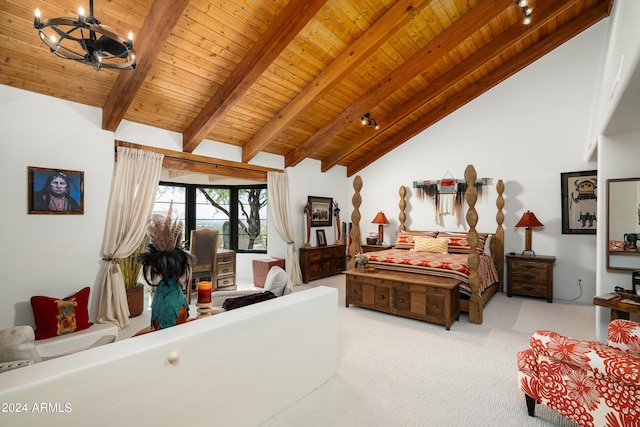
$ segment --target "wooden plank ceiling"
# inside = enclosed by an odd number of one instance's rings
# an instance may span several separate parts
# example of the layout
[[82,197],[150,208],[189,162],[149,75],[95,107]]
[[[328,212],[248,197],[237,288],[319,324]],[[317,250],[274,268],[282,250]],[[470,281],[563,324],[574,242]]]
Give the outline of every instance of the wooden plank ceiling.
[[[88,11],[88,0],[0,0],[0,84],[102,108],[104,129],[115,130],[123,119],[182,133],[184,152],[191,153],[208,139],[242,147],[242,161],[249,164],[260,151],[284,156],[287,168],[309,158],[320,160],[323,172],[341,164],[352,175],[477,96],[609,15],[614,0],[528,0],[533,9],[531,25],[522,25],[523,10],[512,0],[94,0],[95,17],[122,36],[133,30],[138,67],[135,71],[95,70],[91,67],[56,57],[41,43],[33,26],[34,9],[40,8],[43,19],[61,16],[76,16],[81,1]],[[362,126],[360,117],[368,112],[381,128]]]

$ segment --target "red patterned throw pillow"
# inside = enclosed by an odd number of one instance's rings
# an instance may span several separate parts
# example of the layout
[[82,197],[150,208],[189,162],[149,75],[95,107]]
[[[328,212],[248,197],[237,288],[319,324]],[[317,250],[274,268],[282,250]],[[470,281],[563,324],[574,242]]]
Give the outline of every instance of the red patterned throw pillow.
[[[470,246],[468,240],[468,233],[464,232],[440,232],[437,237],[445,237],[449,239],[448,249],[449,253],[453,253],[466,254],[470,253]],[[478,253],[482,253],[484,251],[485,243],[488,237],[488,233],[478,233],[478,240],[477,249]]]
[[48,338],[89,328],[93,323],[89,322],[88,307],[90,288],[86,287],[76,293],[64,299],[60,299],[44,296],[35,296],[31,298],[31,303],[33,310],[36,325],[35,334],[35,340]]

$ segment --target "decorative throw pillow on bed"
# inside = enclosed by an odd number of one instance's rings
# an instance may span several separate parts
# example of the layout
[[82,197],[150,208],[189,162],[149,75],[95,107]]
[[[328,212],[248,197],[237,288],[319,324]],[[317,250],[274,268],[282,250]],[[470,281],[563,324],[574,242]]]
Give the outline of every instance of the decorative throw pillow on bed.
[[[470,253],[470,247],[467,236],[467,232],[440,232],[437,237],[445,237],[449,239],[448,248],[448,252],[451,253],[467,254]],[[485,242],[488,236],[488,233],[478,233],[478,240],[477,249],[478,253],[483,253],[485,245]]]
[[419,251],[433,253],[446,254],[448,250],[448,244],[449,240],[445,238],[421,237],[417,236],[416,235],[414,247],[414,251]]
[[93,324],[89,322],[88,307],[90,288],[86,287],[76,293],[64,299],[60,299],[44,296],[35,296],[31,298],[31,303],[33,310],[36,325],[35,334],[36,340],[48,338],[89,328]]
[[419,236],[422,237],[429,237],[436,238],[439,232],[431,231],[415,231],[413,232],[409,231],[405,231],[398,234],[395,246],[395,248],[400,249],[414,249],[415,242],[415,238]]

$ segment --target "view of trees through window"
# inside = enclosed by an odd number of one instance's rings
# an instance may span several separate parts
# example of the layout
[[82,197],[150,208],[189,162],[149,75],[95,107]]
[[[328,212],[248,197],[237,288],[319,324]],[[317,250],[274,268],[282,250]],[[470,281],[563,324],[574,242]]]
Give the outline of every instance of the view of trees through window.
[[219,231],[218,247],[231,249],[241,252],[267,252],[267,190],[266,185],[249,186],[208,186],[185,184],[159,183],[154,209],[154,213],[166,214],[171,202],[173,202],[173,217],[185,221],[185,240],[187,240],[191,230],[202,228],[214,229]]

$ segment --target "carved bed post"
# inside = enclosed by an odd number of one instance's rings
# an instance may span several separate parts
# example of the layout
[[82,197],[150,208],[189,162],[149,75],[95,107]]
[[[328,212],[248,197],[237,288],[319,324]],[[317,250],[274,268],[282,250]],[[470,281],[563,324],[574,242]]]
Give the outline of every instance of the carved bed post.
[[482,308],[483,300],[479,292],[480,282],[477,271],[479,266],[479,256],[476,249],[478,244],[478,234],[475,228],[478,221],[478,216],[475,207],[477,200],[477,191],[475,187],[475,183],[477,178],[477,173],[472,165],[468,165],[464,173],[465,180],[467,184],[467,188],[465,194],[465,199],[468,205],[468,209],[466,217],[467,222],[470,228],[467,235],[470,248],[471,248],[468,259],[468,263],[470,271],[469,278],[469,285],[471,289],[471,294],[469,302],[469,322],[475,324],[482,324],[483,320]]
[[350,231],[351,243],[349,249],[349,263],[348,268],[350,269],[354,268],[355,260],[355,255],[362,252],[361,243],[361,238],[359,224],[361,217],[359,210],[362,199],[360,193],[363,185],[361,177],[358,175],[354,178],[353,185],[355,192],[352,198],[352,203],[354,208],[351,215],[352,227]]
[[406,196],[406,186],[401,186],[399,190],[400,199],[399,204],[399,211],[400,209],[399,218],[399,231],[406,231],[406,227],[405,223],[406,219],[406,212],[405,214],[406,202],[405,198]]
[[497,273],[498,273],[499,283],[498,291],[503,293],[504,271],[504,230],[503,226],[504,218],[504,214],[502,210],[505,204],[503,196],[504,189],[505,189],[503,181],[500,179],[497,183],[496,187],[498,194],[496,201],[496,205],[498,209],[496,216],[496,221],[498,225],[496,230],[495,237],[496,240],[494,248],[494,256]]

